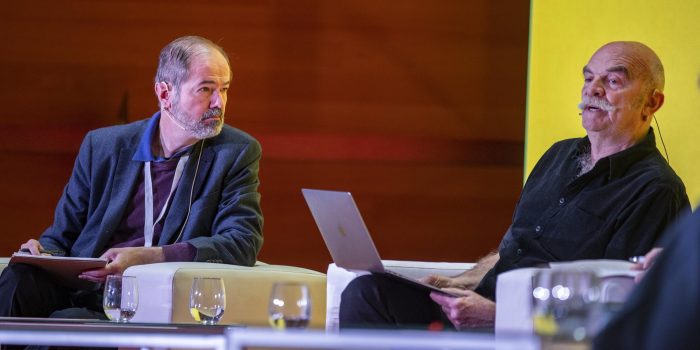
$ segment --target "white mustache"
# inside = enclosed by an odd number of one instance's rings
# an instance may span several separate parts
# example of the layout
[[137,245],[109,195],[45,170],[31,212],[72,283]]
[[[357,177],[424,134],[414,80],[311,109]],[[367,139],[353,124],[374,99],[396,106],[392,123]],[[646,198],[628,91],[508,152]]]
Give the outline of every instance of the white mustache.
[[605,99],[595,97],[583,96],[582,102],[578,104],[578,109],[582,111],[587,107],[594,107],[598,108],[607,112],[613,112],[616,108],[612,105]]

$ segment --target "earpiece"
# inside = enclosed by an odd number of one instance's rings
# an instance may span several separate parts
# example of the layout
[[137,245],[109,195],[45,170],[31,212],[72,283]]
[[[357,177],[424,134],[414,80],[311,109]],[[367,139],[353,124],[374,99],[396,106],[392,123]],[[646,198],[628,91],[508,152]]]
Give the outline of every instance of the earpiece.
[[168,117],[174,123],[181,129],[184,131],[186,131],[187,130],[184,124],[181,123],[181,122],[174,118],[174,117],[168,108],[163,108],[163,110],[167,113],[165,113]]
[[664,140],[663,139],[659,125],[658,120],[655,116],[654,114],[652,117],[655,122],[659,135],[666,157],[667,162],[670,164],[670,158],[667,151]]

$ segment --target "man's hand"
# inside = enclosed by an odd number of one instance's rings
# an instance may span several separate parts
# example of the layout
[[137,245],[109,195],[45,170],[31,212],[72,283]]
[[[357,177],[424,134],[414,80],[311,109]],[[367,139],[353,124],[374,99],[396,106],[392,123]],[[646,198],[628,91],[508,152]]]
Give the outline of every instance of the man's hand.
[[658,247],[650,250],[644,257],[643,261],[635,264],[632,267],[632,269],[637,270],[643,271],[635,276],[635,282],[639,283],[644,276],[646,272],[654,263],[656,259],[660,255],[664,248],[658,248]]
[[448,318],[457,329],[493,326],[495,318],[495,302],[485,298],[470,290],[465,290],[450,288],[446,288],[450,292],[461,295],[460,297],[453,297],[437,292],[431,292],[430,296],[432,300],[439,304]]
[[421,282],[432,285],[439,288],[449,288],[468,289],[464,285],[454,278],[445,276],[437,275],[430,275],[420,279]]
[[46,253],[43,253],[43,247],[38,240],[32,239],[31,239],[26,242],[20,245],[20,251],[24,250],[29,252],[29,254],[34,255],[41,255]]
[[80,274],[79,278],[88,280],[94,282],[103,282],[107,275],[115,274],[120,275],[130,266],[138,265],[161,262],[165,260],[162,247],[130,247],[126,248],[112,248],[108,250],[100,257],[109,261],[105,268],[85,271]]

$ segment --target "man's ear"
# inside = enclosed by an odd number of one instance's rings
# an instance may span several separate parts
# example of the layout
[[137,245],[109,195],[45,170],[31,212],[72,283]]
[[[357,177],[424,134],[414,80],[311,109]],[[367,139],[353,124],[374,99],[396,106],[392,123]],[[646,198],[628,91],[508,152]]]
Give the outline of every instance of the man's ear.
[[166,82],[155,82],[154,88],[156,95],[160,103],[161,107],[168,108],[170,107],[171,93],[169,86]]
[[663,104],[665,99],[664,94],[660,90],[654,89],[649,97],[643,110],[643,115],[648,116],[654,115],[656,111],[660,109]]

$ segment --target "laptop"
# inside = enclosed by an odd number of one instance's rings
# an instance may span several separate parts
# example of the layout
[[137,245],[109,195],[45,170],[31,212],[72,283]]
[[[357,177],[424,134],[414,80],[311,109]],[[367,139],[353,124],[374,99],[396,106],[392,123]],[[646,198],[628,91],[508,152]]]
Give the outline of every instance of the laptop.
[[350,270],[363,270],[378,274],[383,274],[389,277],[412,285],[421,288],[427,289],[454,296],[459,296],[413,278],[403,275],[384,266],[368,230],[354,201],[351,193],[347,192],[307,189],[302,189],[302,193],[307,203],[335,264],[340,267]]

